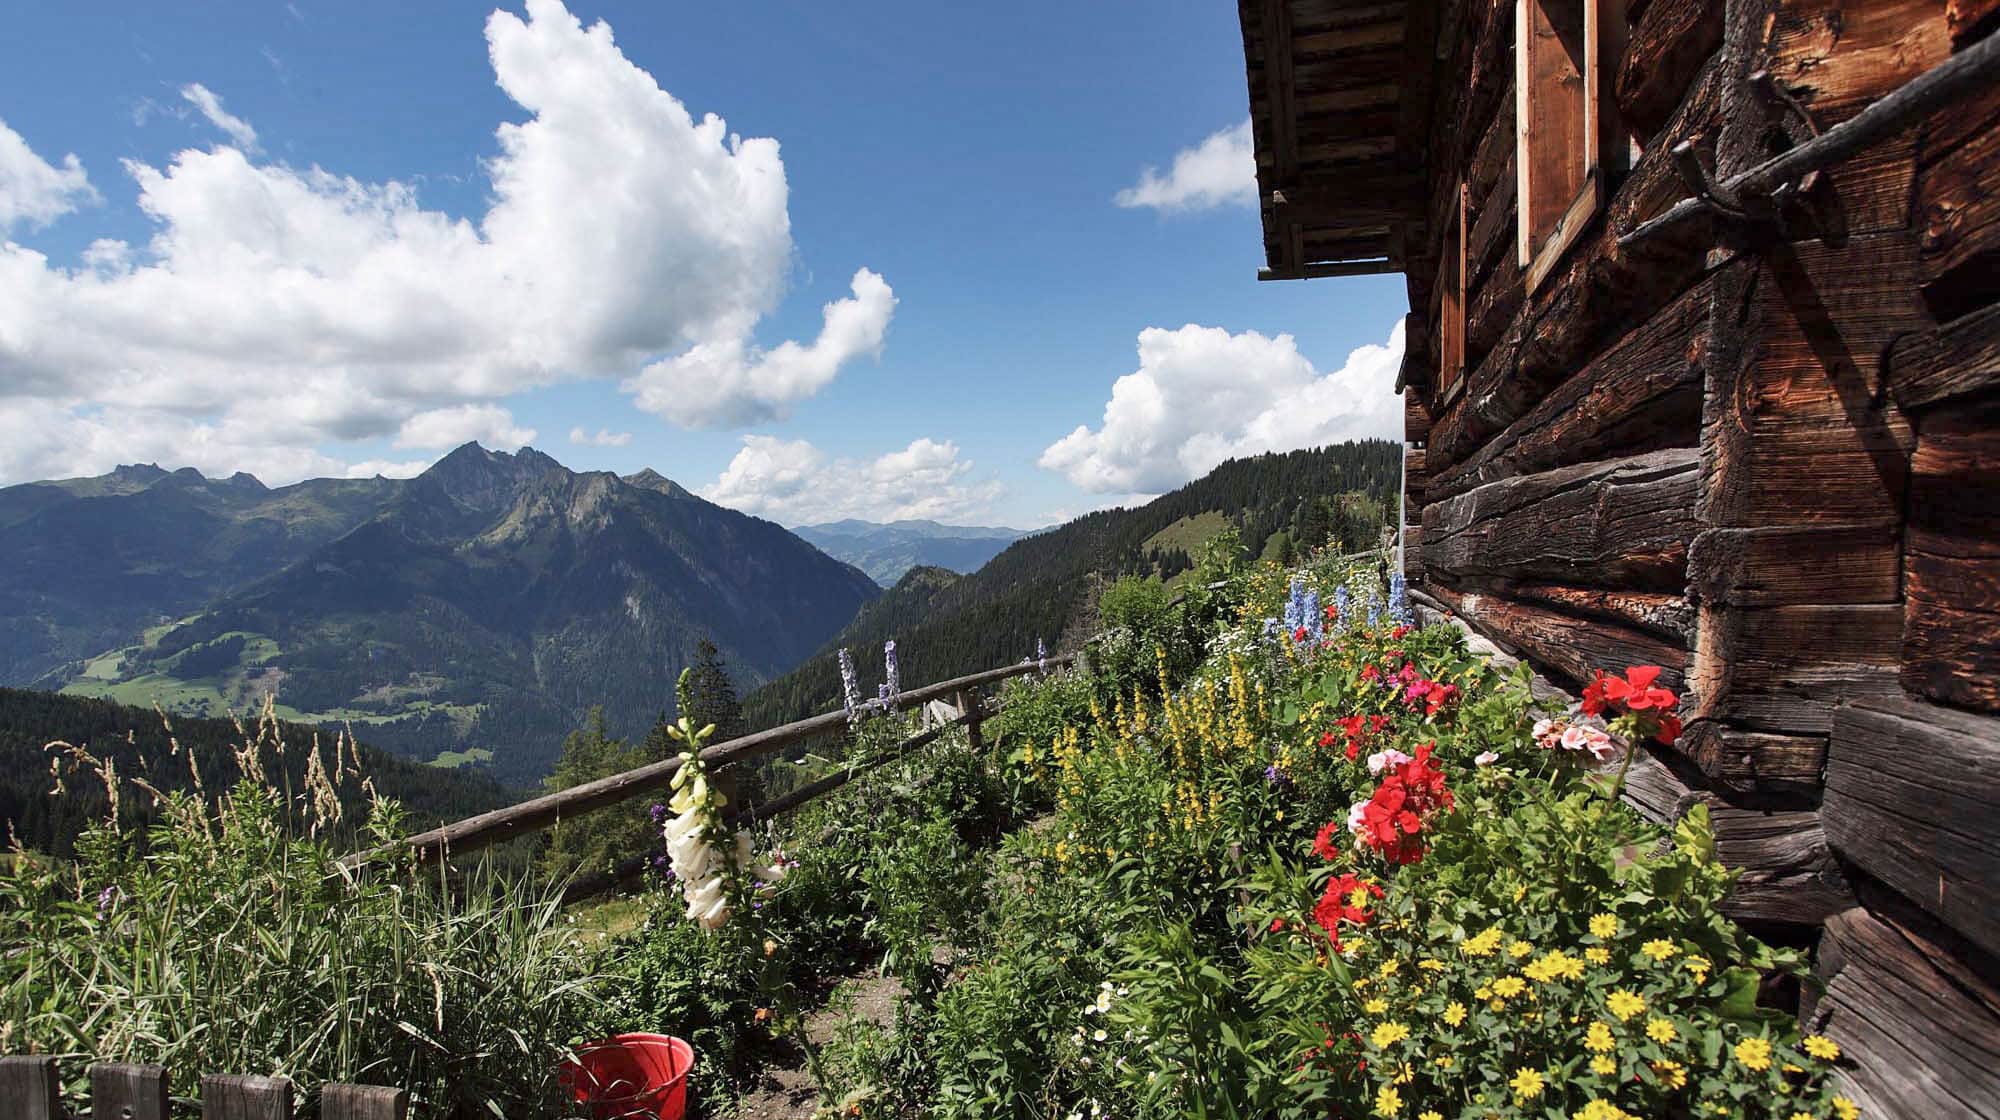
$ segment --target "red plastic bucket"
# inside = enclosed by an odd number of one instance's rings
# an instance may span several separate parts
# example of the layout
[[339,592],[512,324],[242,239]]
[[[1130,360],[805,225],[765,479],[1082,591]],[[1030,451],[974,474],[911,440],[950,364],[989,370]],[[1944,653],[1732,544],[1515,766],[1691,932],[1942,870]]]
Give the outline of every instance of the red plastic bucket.
[[593,1120],[682,1120],[686,1106],[686,1078],[695,1058],[690,1044],[676,1037],[646,1033],[629,1033],[579,1046],[575,1059],[563,1063],[559,1080],[577,1103],[588,1105]]

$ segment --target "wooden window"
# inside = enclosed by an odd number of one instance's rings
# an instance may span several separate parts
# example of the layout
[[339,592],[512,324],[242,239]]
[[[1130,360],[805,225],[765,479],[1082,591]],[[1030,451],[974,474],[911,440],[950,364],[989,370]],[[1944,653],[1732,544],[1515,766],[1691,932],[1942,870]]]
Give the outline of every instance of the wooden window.
[[1462,181],[1457,188],[1454,212],[1450,214],[1435,287],[1438,295],[1437,321],[1440,343],[1440,367],[1437,381],[1440,406],[1448,405],[1460,387],[1465,371],[1467,261],[1467,187]]
[[1516,44],[1518,259],[1531,294],[1605,203],[1607,177],[1624,168],[1629,148],[1616,121],[1612,85],[1624,47],[1626,28],[1623,0],[1516,0]]

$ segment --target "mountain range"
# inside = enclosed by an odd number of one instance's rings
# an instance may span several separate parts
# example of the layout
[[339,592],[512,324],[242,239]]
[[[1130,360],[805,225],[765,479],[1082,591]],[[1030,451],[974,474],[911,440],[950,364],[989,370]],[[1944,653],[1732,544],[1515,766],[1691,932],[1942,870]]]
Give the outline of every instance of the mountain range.
[[910,569],[921,566],[937,567],[960,573],[974,572],[1015,540],[1028,535],[1027,531],[1001,527],[951,526],[928,520],[902,520],[886,523],[851,519],[794,527],[793,532],[835,558],[857,566],[883,587],[893,586]]
[[713,640],[746,690],[797,665],[881,593],[871,579],[772,523],[712,504],[655,473],[574,472],[530,447],[509,455],[466,444],[411,480],[314,480],[271,490],[246,474],[212,481],[193,471],[128,466],[102,477],[0,489],[0,552],[15,561],[0,572],[0,617],[9,636],[0,652],[0,683],[25,683],[200,715],[242,709],[275,692],[283,717],[312,723],[349,722],[366,742],[425,760],[489,759],[496,777],[522,783],[545,773],[563,737],[600,704],[614,733],[639,734],[673,704],[673,681],[703,638]]

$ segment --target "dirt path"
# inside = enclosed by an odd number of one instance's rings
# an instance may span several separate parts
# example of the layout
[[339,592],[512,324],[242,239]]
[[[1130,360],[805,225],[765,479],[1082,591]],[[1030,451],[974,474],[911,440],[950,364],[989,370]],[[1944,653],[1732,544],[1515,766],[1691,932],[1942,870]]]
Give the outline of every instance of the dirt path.
[[[816,1047],[825,1045],[851,1016],[885,1028],[893,1021],[896,1004],[905,991],[895,978],[870,974],[842,980],[833,999],[806,1016],[806,1035]],[[801,1054],[793,1062],[766,1067],[761,1083],[743,1098],[732,1120],[809,1120],[813,1115],[817,1088]]]

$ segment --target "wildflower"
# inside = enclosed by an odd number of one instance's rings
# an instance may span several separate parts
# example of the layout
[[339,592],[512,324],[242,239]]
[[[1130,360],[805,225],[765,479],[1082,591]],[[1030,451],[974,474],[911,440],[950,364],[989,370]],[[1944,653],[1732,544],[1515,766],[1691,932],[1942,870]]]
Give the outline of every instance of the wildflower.
[[1712,965],[1705,957],[1697,956],[1690,956],[1684,960],[1684,966],[1695,975],[1696,983],[1705,983]]
[[1036,657],[1038,670],[1046,673],[1047,665],[1047,652],[1042,638],[1038,636],[1036,642]]
[[1434,1110],[1426,1110],[1418,1114],[1417,1120],[1443,1120],[1442,1115]]
[[1461,946],[1461,952],[1470,957],[1484,957],[1492,955],[1497,949],[1504,935],[1498,926],[1493,926],[1479,934],[1465,940]]
[[1834,1095],[1830,1102],[1839,1120],[1858,1120],[1859,1115],[1859,1109],[1851,1099],[1841,1095]]
[[1392,1086],[1384,1086],[1378,1093],[1375,1104],[1375,1111],[1378,1116],[1385,1117],[1394,1117],[1400,1109],[1402,1103],[1399,1092]]
[[1838,1044],[1823,1036],[1815,1034],[1806,1036],[1802,1043],[1807,1054],[1816,1059],[1830,1062],[1838,1060],[1842,1054]]
[[1650,1067],[1655,1077],[1665,1088],[1676,1091],[1684,1088],[1687,1082],[1686,1068],[1677,1062],[1670,1060],[1662,1060],[1651,1063]]
[[1475,756],[1474,761],[1475,765],[1482,768],[1487,767],[1498,761],[1499,755],[1492,751],[1485,751]]
[[1456,1028],[1465,1022],[1467,1015],[1467,1011],[1463,1003],[1455,1000],[1450,1002],[1442,1014],[1442,1018],[1447,1025]]
[[1411,757],[1392,748],[1369,755],[1367,766],[1371,774],[1379,774],[1385,769],[1394,767],[1411,761]]
[[1769,1042],[1761,1037],[1741,1040],[1734,1049],[1736,1059],[1747,1068],[1759,1072],[1768,1070],[1771,1064],[1772,1049]]
[[1391,575],[1388,594],[1388,612],[1391,618],[1400,624],[1407,625],[1415,621],[1408,603],[1406,581],[1403,574],[1399,572]]
[[1582,1108],[1572,1114],[1572,1120],[1634,1120],[1631,1114],[1607,1101],[1600,1099],[1593,1099]]
[[896,642],[892,638],[884,643],[886,689],[887,697],[892,700],[899,697],[901,691],[899,665]]
[[1516,1103],[1524,1103],[1540,1096],[1545,1086],[1544,1078],[1537,1070],[1522,1068],[1517,1071],[1509,1083],[1514,1093]]
[[1100,1043],[1106,1041],[1108,1037],[1107,1030],[1100,1028],[1093,1032],[1092,1036],[1093,1040]]
[[1350,873],[1338,876],[1328,882],[1321,898],[1314,908],[1314,920],[1327,932],[1336,950],[1341,947],[1339,926],[1342,921],[1358,926],[1367,924],[1374,912],[1368,907],[1371,900],[1382,898],[1383,889]]
[[1524,940],[1517,939],[1509,944],[1507,951],[1510,957],[1518,959],[1531,955],[1534,950],[1532,944]]
[[1433,1060],[1433,1064],[1438,1068],[1444,1070],[1451,1070],[1455,1065],[1455,1057],[1448,1053],[1440,1055]]
[[1366,1001],[1364,1005],[1364,1012],[1371,1015],[1377,1015],[1385,1013],[1388,1009],[1387,1000],[1377,997]]
[[1591,934],[1601,939],[1609,939],[1617,934],[1619,929],[1619,923],[1615,915],[1607,912],[1594,915],[1589,921],[1589,930]]
[[1646,1006],[1643,998],[1625,989],[1613,990],[1607,1000],[1607,1007],[1622,1021],[1627,1021],[1645,1010]]
[[100,892],[97,902],[97,919],[102,922],[109,916],[119,895],[119,889],[114,885],[107,885]]
[[1646,1027],[1646,1035],[1654,1041],[1663,1045],[1675,1042],[1678,1036],[1674,1026],[1670,1020],[1654,1017],[1648,1020]]
[[1344,631],[1350,624],[1349,618],[1351,602],[1351,597],[1345,585],[1336,586],[1332,611],[1332,617],[1338,629]]
[[1657,962],[1663,962],[1675,956],[1679,951],[1678,946],[1666,939],[1654,939],[1646,942],[1640,950]]
[[1594,946],[1584,949],[1585,959],[1592,964],[1601,966],[1608,964],[1611,958],[1608,950],[1598,946]]
[[1503,998],[1512,998],[1519,995],[1527,986],[1519,976],[1505,976],[1494,982],[1492,986],[1495,993]]
[[1601,1076],[1609,1077],[1616,1075],[1618,1067],[1616,1061],[1606,1056],[1598,1056],[1591,1059],[1590,1066],[1593,1072]]
[[851,724],[857,720],[860,714],[861,699],[858,681],[852,655],[843,647],[837,651],[837,658],[842,684],[844,709]]
[[1383,1049],[1410,1036],[1410,1032],[1406,1025],[1384,1021],[1372,1030],[1370,1041],[1377,1049]]
[[1418,968],[1427,971],[1443,971],[1447,966],[1441,961],[1431,958],[1426,958],[1418,961]]
[[1611,1052],[1615,1046],[1614,1038],[1608,1026],[1603,1021],[1593,1021],[1586,1031],[1584,1042],[1585,1047],[1594,1053],[1602,1054]]

